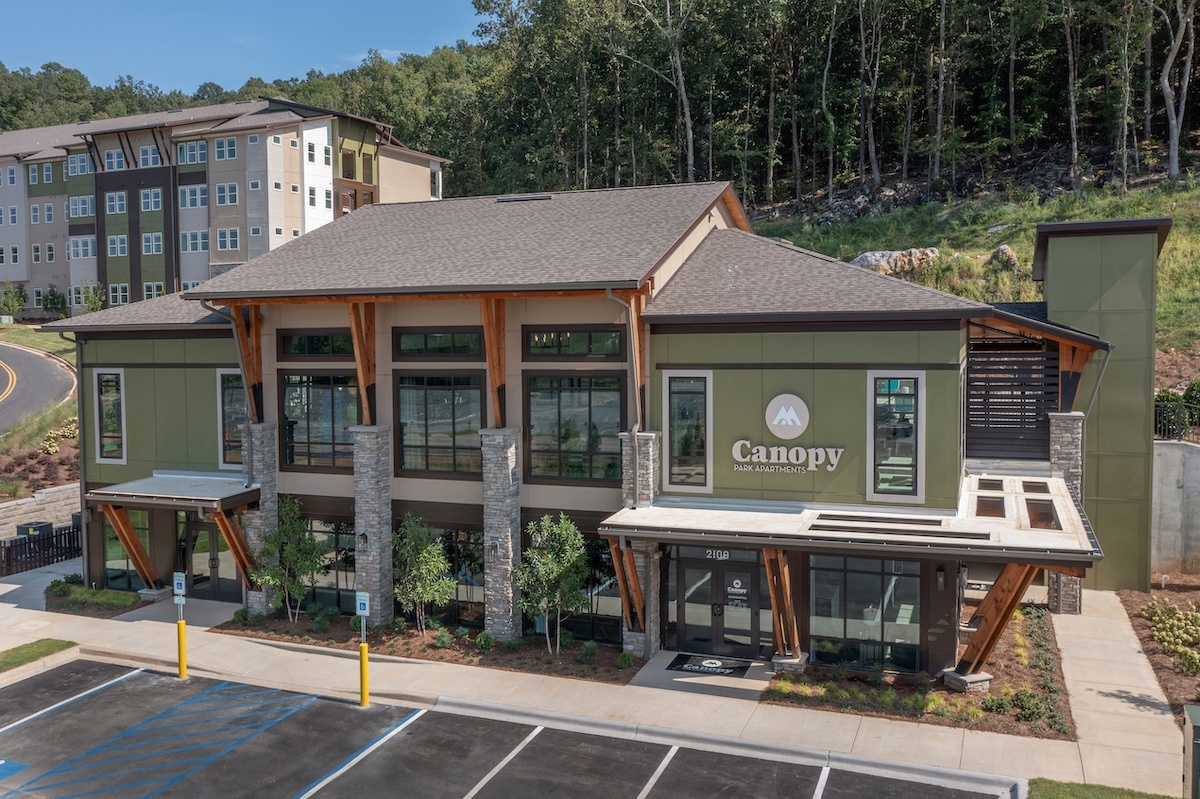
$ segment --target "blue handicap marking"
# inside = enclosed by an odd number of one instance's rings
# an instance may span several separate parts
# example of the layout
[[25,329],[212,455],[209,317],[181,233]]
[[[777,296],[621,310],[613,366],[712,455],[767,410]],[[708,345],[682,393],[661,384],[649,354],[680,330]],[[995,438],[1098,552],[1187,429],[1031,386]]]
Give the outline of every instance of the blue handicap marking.
[[0,760],[0,780],[8,778],[22,771],[28,767],[26,764],[22,764],[11,760]]

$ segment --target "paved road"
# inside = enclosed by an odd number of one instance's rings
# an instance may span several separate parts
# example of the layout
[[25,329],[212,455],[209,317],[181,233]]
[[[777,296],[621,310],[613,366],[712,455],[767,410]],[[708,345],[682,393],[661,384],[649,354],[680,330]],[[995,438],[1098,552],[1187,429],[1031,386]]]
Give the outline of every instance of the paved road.
[[378,704],[364,710],[349,703],[264,687],[194,677],[182,682],[168,675],[83,660],[77,660],[0,689],[0,796],[13,798],[68,799],[85,796],[226,799],[237,796],[295,799],[358,799],[376,796],[414,796],[430,799],[680,799],[751,796],[803,799],[869,799],[897,796],[913,799],[993,799],[1000,794],[961,784],[951,788],[856,768],[821,766],[764,757],[725,754],[666,743],[624,739],[512,721]]
[[72,374],[55,360],[20,348],[0,343],[0,434],[7,432],[22,417],[40,411],[48,405],[59,402],[69,394],[74,384]]

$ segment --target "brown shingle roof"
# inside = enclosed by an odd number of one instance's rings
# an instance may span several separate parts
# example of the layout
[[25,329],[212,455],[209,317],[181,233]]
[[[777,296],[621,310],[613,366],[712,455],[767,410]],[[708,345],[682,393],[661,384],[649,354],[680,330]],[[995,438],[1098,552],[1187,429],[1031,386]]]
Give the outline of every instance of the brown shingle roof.
[[227,318],[208,310],[198,302],[184,300],[180,294],[175,293],[126,305],[116,306],[95,312],[44,324],[42,329],[54,331],[73,331],[134,329],[145,330],[222,326],[232,334]]
[[990,306],[886,276],[778,241],[735,230],[713,230],[650,303],[642,316],[651,323],[675,323],[704,320],[759,322],[959,318],[990,315]]
[[214,278],[187,293],[188,297],[220,300],[288,296],[334,296],[634,287],[727,190],[725,182],[551,193],[510,198],[478,197],[426,202],[367,206]]

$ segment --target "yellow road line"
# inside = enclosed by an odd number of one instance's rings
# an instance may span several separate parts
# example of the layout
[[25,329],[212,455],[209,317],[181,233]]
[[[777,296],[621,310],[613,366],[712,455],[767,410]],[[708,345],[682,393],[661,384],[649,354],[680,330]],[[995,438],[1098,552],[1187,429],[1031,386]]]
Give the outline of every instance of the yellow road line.
[[0,393],[0,402],[2,402],[10,396],[15,389],[17,382],[17,378],[16,374],[12,368],[2,361],[0,361],[0,370],[7,374],[8,378],[8,384],[4,391]]

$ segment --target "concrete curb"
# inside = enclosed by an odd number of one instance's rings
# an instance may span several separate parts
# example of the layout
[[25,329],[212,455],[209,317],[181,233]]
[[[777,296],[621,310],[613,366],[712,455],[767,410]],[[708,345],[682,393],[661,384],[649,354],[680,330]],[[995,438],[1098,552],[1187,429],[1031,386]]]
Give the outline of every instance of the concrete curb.
[[75,645],[40,659],[0,673],[0,687],[14,683],[77,659],[82,656],[82,647]]

